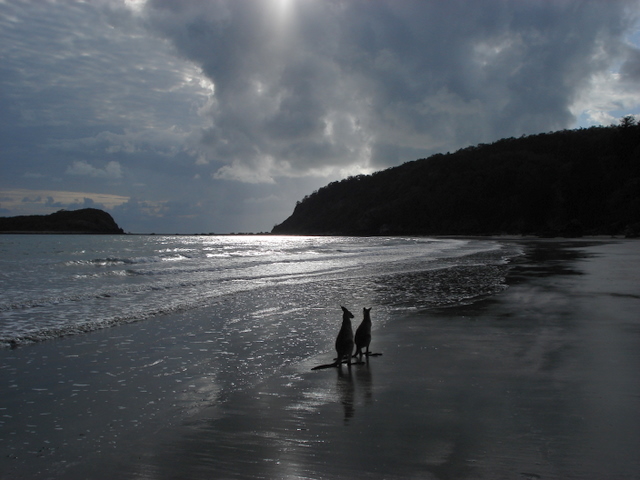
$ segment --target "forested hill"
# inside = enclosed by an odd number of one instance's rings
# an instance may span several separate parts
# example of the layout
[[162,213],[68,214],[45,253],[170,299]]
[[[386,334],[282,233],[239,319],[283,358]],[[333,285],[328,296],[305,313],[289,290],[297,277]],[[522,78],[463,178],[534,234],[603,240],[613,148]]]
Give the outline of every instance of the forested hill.
[[463,149],[451,154],[439,154],[368,175],[362,175],[331,183],[298,202],[292,215],[271,231],[276,234],[399,235],[475,235],[528,234],[546,236],[617,235],[637,236],[640,232],[640,125],[628,117],[618,126],[571,130],[507,139]]
[[86,208],[73,211],[62,210],[48,215],[38,215],[7,217],[0,217],[0,233],[81,233],[104,234],[119,234],[124,232],[116,223],[110,214],[101,210],[92,208]]

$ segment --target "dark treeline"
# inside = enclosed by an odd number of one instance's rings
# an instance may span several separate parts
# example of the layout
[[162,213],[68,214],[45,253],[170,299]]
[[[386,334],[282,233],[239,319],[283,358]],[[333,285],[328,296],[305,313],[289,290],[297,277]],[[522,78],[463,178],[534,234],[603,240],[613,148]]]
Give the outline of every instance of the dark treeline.
[[106,234],[116,234],[123,233],[122,229],[118,226],[110,214],[101,210],[92,208],[87,208],[73,211],[62,210],[48,215],[38,215],[7,217],[0,217],[0,233],[83,233]]
[[271,232],[278,234],[403,235],[482,235],[515,234],[550,236],[613,235],[639,236],[640,232],[640,125],[628,116],[617,126],[570,130],[506,139],[463,149],[451,154],[438,154],[369,175],[362,175],[331,183],[298,202],[292,215]]

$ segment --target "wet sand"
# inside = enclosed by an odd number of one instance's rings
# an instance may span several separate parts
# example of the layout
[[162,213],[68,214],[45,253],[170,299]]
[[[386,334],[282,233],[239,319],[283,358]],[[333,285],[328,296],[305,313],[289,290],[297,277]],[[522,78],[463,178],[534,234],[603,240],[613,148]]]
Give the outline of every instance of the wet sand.
[[181,322],[168,318],[0,353],[1,366],[0,478],[85,478],[196,479],[295,478],[548,479],[640,479],[640,247],[640,241],[566,240],[517,240],[526,245],[528,254],[514,262],[506,291],[470,305],[443,309],[396,313],[384,326],[374,327],[372,350],[384,354],[356,367],[310,371],[313,366],[331,360],[326,352],[250,380],[239,371],[226,374],[226,384],[208,373],[218,368],[205,360],[193,330],[206,316]]

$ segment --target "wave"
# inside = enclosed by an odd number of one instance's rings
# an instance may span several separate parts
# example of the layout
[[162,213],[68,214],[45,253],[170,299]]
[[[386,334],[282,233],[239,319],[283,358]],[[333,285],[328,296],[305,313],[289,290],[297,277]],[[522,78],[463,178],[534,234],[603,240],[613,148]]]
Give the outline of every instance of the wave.
[[113,257],[99,258],[88,260],[74,260],[66,262],[67,265],[72,266],[80,266],[84,265],[93,266],[111,266],[126,265],[149,264],[167,262],[171,262],[191,259],[191,257],[183,254],[174,254],[170,255],[154,256],[145,257],[123,258]]
[[177,306],[164,306],[166,307],[132,313],[128,315],[119,316],[90,320],[75,324],[64,324],[59,326],[39,329],[11,336],[0,336],[0,343],[3,343],[5,347],[13,348],[20,345],[24,345],[34,343],[86,333],[97,331],[105,328],[137,322],[157,316],[180,312],[187,310],[183,307]]
[[[7,345],[32,342],[93,331],[120,324],[134,322],[169,313],[182,312],[216,303],[226,296],[245,298],[269,291],[274,298],[281,298],[290,308],[339,302],[347,291],[352,298],[368,298],[371,303],[399,308],[428,308],[465,302],[503,290],[509,259],[519,253],[514,249],[505,249],[495,242],[486,241],[406,239],[333,239],[292,239],[286,248],[276,248],[271,244],[264,247],[265,255],[253,255],[258,247],[244,244],[229,249],[243,250],[245,255],[227,259],[207,258],[215,249],[206,245],[199,250],[164,247],[152,255],[113,255],[97,256],[92,260],[72,260],[66,265],[76,267],[58,271],[44,283],[35,281],[24,286],[14,285],[0,296],[0,341]],[[265,316],[275,315],[274,306],[253,309]]]

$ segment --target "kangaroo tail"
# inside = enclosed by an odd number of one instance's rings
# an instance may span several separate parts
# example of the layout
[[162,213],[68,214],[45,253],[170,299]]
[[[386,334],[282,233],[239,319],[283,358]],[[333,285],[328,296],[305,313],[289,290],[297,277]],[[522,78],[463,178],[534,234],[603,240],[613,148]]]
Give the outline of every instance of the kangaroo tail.
[[335,363],[319,365],[312,368],[311,370],[316,370],[330,368],[339,366],[337,362],[333,362]]

